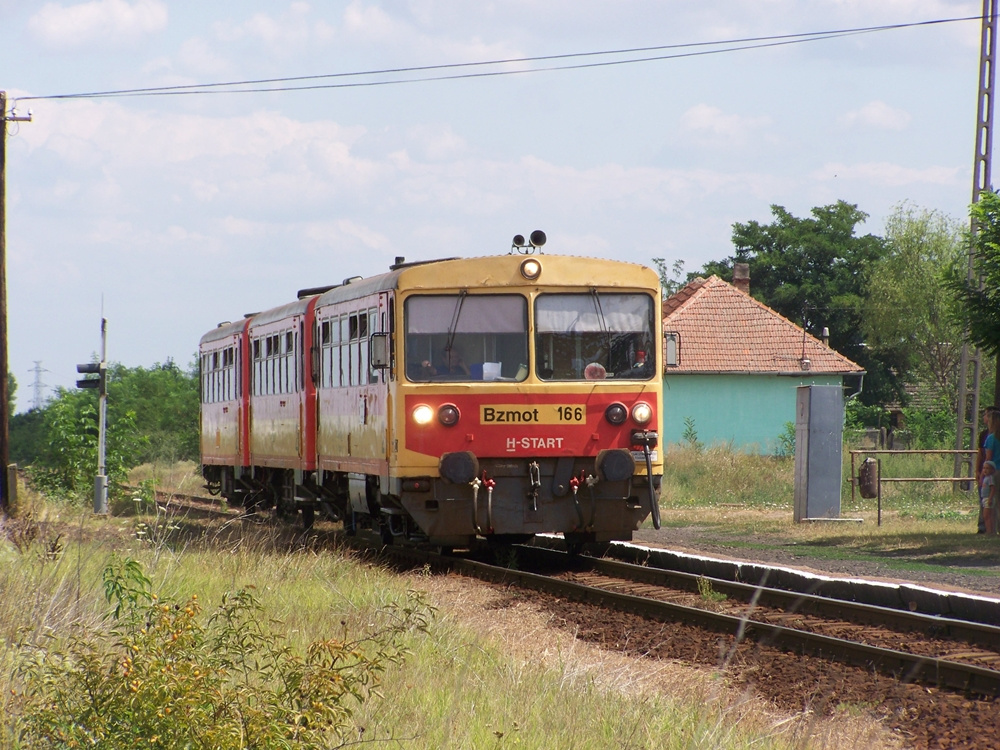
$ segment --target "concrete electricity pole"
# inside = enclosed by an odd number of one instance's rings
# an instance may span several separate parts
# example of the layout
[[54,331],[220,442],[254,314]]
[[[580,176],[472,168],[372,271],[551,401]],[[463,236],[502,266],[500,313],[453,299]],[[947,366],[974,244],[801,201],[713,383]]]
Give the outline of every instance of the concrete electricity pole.
[[[976,151],[974,163],[972,203],[978,203],[982,191],[991,189],[991,167],[997,19],[997,0],[983,0],[983,9],[976,135]],[[979,395],[981,375],[981,352],[965,341],[961,351],[957,413],[956,450],[977,449],[979,410]],[[973,477],[975,456],[955,454],[954,477]],[[975,258],[975,239],[978,228],[974,219],[971,224],[971,237],[968,259],[968,281],[976,281]],[[1000,371],[1000,357],[996,365]]]

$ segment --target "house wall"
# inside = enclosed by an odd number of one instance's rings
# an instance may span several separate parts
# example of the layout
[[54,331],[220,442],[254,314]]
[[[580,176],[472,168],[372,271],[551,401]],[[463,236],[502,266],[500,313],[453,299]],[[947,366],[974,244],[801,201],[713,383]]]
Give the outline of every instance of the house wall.
[[663,405],[664,434],[661,442],[665,444],[682,442],[685,429],[685,418],[690,417],[699,441],[708,446],[719,443],[732,443],[737,450],[767,454],[774,454],[780,446],[779,437],[786,432],[786,424],[796,419],[796,388],[801,385],[842,385],[842,377],[834,375],[817,375],[797,377],[762,374],[739,374],[723,375],[674,373],[664,376]]

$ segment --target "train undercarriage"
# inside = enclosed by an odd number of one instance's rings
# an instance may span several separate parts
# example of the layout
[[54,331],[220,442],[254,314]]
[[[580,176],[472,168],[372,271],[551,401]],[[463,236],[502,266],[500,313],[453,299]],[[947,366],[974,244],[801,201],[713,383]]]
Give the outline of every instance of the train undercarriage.
[[231,466],[202,466],[207,489],[250,514],[268,510],[287,520],[300,515],[304,528],[311,528],[318,515],[327,520],[342,523],[348,535],[364,529],[377,533],[384,544],[417,544],[448,548],[469,548],[482,539],[493,542],[523,542],[540,533],[562,533],[571,549],[618,540],[628,540],[658,501],[661,477],[636,474],[630,454],[622,450],[595,462],[594,458],[482,459],[442,456],[440,477],[425,476],[385,477],[334,471],[311,472],[258,466],[239,471]]

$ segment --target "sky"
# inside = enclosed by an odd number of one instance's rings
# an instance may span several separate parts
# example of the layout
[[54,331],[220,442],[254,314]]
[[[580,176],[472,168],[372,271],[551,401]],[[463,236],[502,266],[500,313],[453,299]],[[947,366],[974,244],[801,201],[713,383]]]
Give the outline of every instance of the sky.
[[[108,320],[108,359],[133,367],[173,361],[185,369],[194,361],[200,336],[220,323],[294,300],[297,290],[385,272],[398,255],[410,260],[508,253],[513,235],[545,230],[545,253],[617,258],[650,265],[655,257],[692,271],[732,255],[732,224],[770,221],[772,204],[806,217],[811,209],[845,199],[870,215],[860,232],[882,234],[885,218],[904,202],[966,222],[972,192],[981,23],[975,19],[738,50],[734,40],[973,17],[983,12],[977,0],[371,0],[292,2],[172,0],[0,0],[0,87],[27,122],[7,124],[7,258],[9,365],[18,382],[15,407],[21,412],[77,380],[75,366],[99,353],[101,315]],[[296,77],[335,76],[272,86],[326,85],[308,90],[82,98],[52,96]],[[515,62],[359,76],[345,74],[499,61]],[[629,54],[579,55],[659,47]]]

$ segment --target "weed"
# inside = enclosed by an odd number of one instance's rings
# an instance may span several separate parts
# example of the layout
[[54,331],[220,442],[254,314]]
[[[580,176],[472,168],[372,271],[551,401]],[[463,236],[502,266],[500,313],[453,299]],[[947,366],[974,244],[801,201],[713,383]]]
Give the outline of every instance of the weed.
[[715,591],[710,580],[703,576],[699,576],[697,582],[698,592],[702,599],[709,602],[718,603],[725,601],[728,597],[723,593]]
[[692,449],[699,452],[703,449],[703,444],[699,441],[697,432],[695,428],[694,418],[690,416],[684,417],[684,429],[682,434],[682,438],[687,445]]
[[796,448],[796,426],[794,422],[788,421],[785,425],[783,433],[778,438],[778,447],[776,455],[780,457],[794,457]]
[[179,603],[157,597],[138,561],[113,556],[103,571],[104,594],[110,608],[104,628],[77,625],[69,635],[38,647],[21,644],[17,687],[12,690],[11,713],[5,721],[16,742],[25,747],[176,747],[223,748],[264,747],[307,748],[336,745],[353,732],[352,707],[376,695],[381,673],[404,658],[403,637],[414,630],[427,632],[431,610],[420,595],[411,593],[404,604],[386,607],[381,627],[356,641],[349,639],[344,622],[339,636],[313,642],[301,654],[287,644],[249,587],[224,596],[219,606],[206,615],[196,594]]

